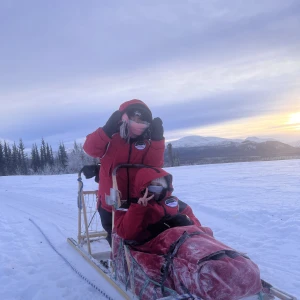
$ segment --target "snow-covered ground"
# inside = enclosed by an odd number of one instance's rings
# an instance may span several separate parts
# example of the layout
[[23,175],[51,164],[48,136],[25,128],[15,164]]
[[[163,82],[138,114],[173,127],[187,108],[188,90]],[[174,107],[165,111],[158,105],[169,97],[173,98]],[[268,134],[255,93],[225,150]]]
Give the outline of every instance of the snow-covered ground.
[[[195,214],[204,225],[212,228],[216,238],[236,249],[246,253],[260,266],[262,277],[277,287],[300,298],[300,160],[222,164],[214,165],[188,166],[166,169],[174,175],[175,195],[191,205]],[[55,248],[80,272],[114,299],[121,299],[114,290],[71,248],[66,239],[71,236],[76,238],[77,224],[77,175],[55,176],[26,176],[0,177],[0,299],[11,300],[52,299],[106,299],[95,289],[82,280],[49,245],[42,234],[29,220],[30,217],[44,232]],[[86,190],[98,188],[93,180],[85,180]]]

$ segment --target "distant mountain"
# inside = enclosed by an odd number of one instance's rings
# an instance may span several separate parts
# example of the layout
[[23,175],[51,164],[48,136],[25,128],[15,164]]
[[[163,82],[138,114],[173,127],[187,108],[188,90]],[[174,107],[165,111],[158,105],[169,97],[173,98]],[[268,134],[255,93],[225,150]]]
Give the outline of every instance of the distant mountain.
[[271,138],[262,138],[252,137],[248,137],[244,140],[246,141],[250,141],[258,143],[260,143],[268,141],[276,141],[275,139]]
[[244,140],[242,139],[230,139],[215,137],[192,136],[191,136],[187,136],[177,140],[170,142],[174,148],[187,147],[193,147],[214,146],[222,146],[226,145],[226,146],[234,144],[239,144],[245,141],[249,141],[257,143],[262,143],[268,141],[276,141],[275,139],[269,138],[265,138],[249,137]]
[[[179,161],[180,165],[195,164],[218,163],[228,162],[249,161],[266,160],[285,159],[300,158],[300,148],[295,147],[278,141],[273,140],[254,142],[249,138],[243,141],[232,140],[210,139],[209,137],[205,144],[203,139],[203,142],[201,146],[192,146],[174,147],[173,154],[175,160]],[[167,164],[169,162],[168,151],[165,151],[165,160]],[[187,143],[183,143],[180,145],[187,145]]]
[[293,143],[291,143],[292,146],[300,148],[300,140],[298,141],[297,141]]
[[174,148],[187,147],[193,147],[210,146],[227,145],[233,143],[240,143],[244,141],[241,139],[229,139],[216,137],[212,137],[192,136],[188,136],[177,140],[170,142]]

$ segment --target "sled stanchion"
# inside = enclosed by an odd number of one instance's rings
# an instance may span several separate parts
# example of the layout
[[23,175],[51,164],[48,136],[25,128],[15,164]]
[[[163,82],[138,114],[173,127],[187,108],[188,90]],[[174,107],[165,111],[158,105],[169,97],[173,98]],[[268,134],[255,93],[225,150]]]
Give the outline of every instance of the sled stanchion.
[[85,202],[83,197],[82,201],[83,205],[83,213],[84,219],[85,231],[87,243],[88,248],[88,252],[91,256],[92,252],[91,251],[90,240],[88,227],[87,216],[86,207]]
[[91,255],[90,239],[89,238],[88,225],[87,218],[86,207],[84,199],[83,190],[83,184],[81,176],[81,172],[79,172],[78,183],[79,181],[79,185],[78,198],[79,196],[78,203],[79,203],[78,208],[78,242],[81,243],[83,236],[82,238],[81,229],[81,210],[83,210],[83,216],[85,228],[85,233],[87,242],[88,250],[89,254]]
[[[83,184],[81,175],[82,169],[78,174],[78,197],[77,201],[78,211],[78,244],[84,244],[86,239],[86,246],[87,244],[89,254],[92,255],[91,239],[104,237],[108,234],[104,231],[93,230],[90,232],[89,228],[92,224],[97,212],[96,205],[97,191],[83,191]],[[89,204],[91,195],[93,197],[92,200],[96,200],[88,207],[95,207],[95,211],[92,211],[92,215],[88,219],[87,204],[87,200]],[[97,226],[97,220],[96,222],[96,228]]]
[[81,243],[81,211],[82,207],[83,189],[83,184],[81,176],[81,172],[79,172],[77,182],[78,180],[78,197],[77,201],[78,211],[78,243]]

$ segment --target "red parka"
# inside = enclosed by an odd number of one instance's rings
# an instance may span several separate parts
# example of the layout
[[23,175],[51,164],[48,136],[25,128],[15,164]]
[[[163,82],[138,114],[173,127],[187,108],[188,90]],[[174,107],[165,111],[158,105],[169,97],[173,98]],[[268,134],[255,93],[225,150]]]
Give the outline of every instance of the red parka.
[[164,170],[159,168],[141,168],[137,173],[133,185],[133,190],[132,194],[136,199],[142,197],[142,192],[149,186],[151,181],[157,178],[162,177],[167,178],[168,185],[168,189],[165,196],[162,200],[158,201],[152,199],[148,203],[146,207],[136,203],[132,203],[126,212],[118,209],[115,213],[115,222],[114,224],[116,233],[124,239],[140,242],[147,240],[151,236],[151,232],[149,230],[149,226],[157,223],[164,217],[168,215],[173,216],[177,214],[187,215],[189,217],[193,224],[200,227],[201,225],[198,219],[194,215],[190,206],[171,195],[173,190],[172,183],[172,176]]
[[[97,205],[99,208],[100,202],[103,208],[110,212],[112,211],[112,207],[106,204],[105,200],[105,196],[110,194],[110,189],[112,186],[112,171],[117,165],[126,163],[135,164],[143,164],[158,167],[163,167],[165,144],[165,140],[155,141],[146,139],[142,141],[128,143],[121,137],[119,133],[115,133],[110,139],[100,127],[96,131],[88,135],[83,146],[84,151],[89,155],[96,158],[100,158],[101,164],[98,196],[99,196]],[[137,171],[136,169],[122,169],[124,168],[118,170],[117,178],[119,191],[121,192],[121,200],[127,200],[129,194],[128,193],[128,187],[130,189],[134,176]],[[123,103],[119,109],[121,112],[125,112],[132,105],[137,104],[141,104],[148,108],[142,101],[135,99]]]

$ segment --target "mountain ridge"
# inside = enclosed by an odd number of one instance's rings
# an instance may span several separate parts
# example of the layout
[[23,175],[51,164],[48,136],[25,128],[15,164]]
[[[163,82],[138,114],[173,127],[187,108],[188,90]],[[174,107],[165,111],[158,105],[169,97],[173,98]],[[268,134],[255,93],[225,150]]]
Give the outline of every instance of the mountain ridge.
[[204,139],[200,139],[202,144],[186,146],[188,139],[184,139],[185,143],[177,143],[176,147],[173,147],[173,141],[171,148],[166,147],[165,156],[166,165],[171,166],[180,165],[201,164],[220,163],[253,161],[287,159],[300,159],[300,147],[295,147],[291,145],[272,139],[263,140],[261,139],[251,137],[241,141],[228,140],[206,139],[206,144],[203,143]]
[[272,138],[260,138],[253,136],[248,137],[245,139],[232,139],[216,137],[192,135],[193,136],[188,136],[175,140],[168,142],[166,142],[166,146],[168,144],[172,144],[172,147],[175,148],[187,147],[187,148],[191,147],[220,146],[234,144],[240,144],[244,142],[248,142],[263,143],[269,141],[275,141],[279,142],[295,147],[300,147],[300,140],[295,142],[289,143],[283,142],[279,140]]

